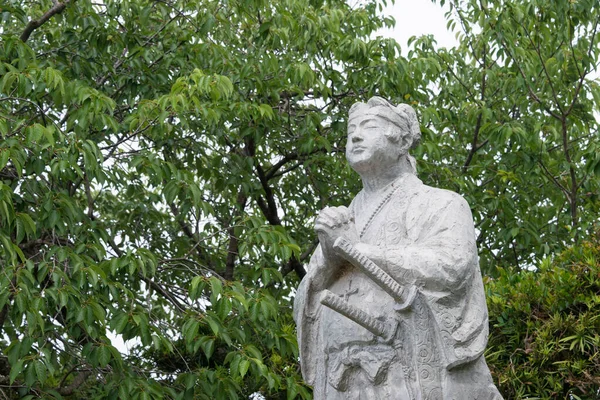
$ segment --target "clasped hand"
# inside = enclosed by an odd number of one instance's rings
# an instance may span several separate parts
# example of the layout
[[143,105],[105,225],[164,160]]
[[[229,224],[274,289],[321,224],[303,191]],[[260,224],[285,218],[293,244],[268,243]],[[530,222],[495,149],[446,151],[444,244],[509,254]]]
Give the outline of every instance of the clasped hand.
[[359,239],[352,214],[347,207],[341,206],[339,207],[325,207],[319,214],[315,223],[315,231],[317,232],[325,257],[330,261],[341,261],[332,248],[335,241],[338,237],[343,237],[353,244],[357,243]]

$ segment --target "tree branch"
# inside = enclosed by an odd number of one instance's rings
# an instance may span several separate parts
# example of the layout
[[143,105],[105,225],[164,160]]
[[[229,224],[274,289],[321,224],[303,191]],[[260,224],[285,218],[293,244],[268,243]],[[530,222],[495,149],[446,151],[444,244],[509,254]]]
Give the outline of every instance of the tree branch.
[[[138,53],[134,52],[128,55],[128,47],[123,50],[122,58],[118,59],[113,65],[113,71],[109,72],[97,81],[97,86],[102,86],[109,78],[112,74],[122,66],[124,62],[128,60]],[[160,33],[166,28],[166,26],[176,19],[179,15],[175,15],[160,28],[149,38],[139,47],[144,48]]]
[[296,257],[292,256],[288,262],[287,265],[292,269],[290,270],[294,270],[300,279],[303,279],[306,274],[306,271],[303,265]]
[[287,163],[291,161],[295,160],[299,158],[299,154],[297,152],[293,152],[284,156],[280,161],[275,164],[270,168],[266,172],[265,176],[267,180],[269,180]]
[[87,370],[79,373],[68,386],[62,387],[57,391],[63,396],[68,396],[73,394],[88,378],[92,372],[91,370]]
[[145,282],[153,289],[170,302],[179,312],[184,313],[186,312],[186,307],[183,305],[163,287],[151,279],[143,276],[140,272],[139,277]]
[[575,169],[572,160],[569,149],[568,130],[565,117],[562,121],[561,128],[562,128],[562,132],[563,150],[565,154],[565,158],[569,166],[569,171],[571,183],[571,189],[568,196],[569,201],[573,227],[577,226],[578,222],[577,209],[577,194],[578,186]]
[[558,114],[554,111],[546,104],[541,100],[533,90],[531,86],[528,82],[527,77],[515,55],[510,51],[508,45],[504,39],[499,38],[505,50],[508,55],[512,60],[517,68],[519,73],[523,79],[528,91],[530,97],[534,100],[550,115],[561,122],[564,117],[562,115]]
[[[160,285],[149,278],[144,276],[140,273],[137,275],[153,289],[161,295],[167,300],[180,312],[185,314],[186,307],[179,302],[179,301]],[[123,256],[123,252],[116,244],[113,239],[109,235],[108,240],[109,244],[118,257]]]
[[[571,112],[574,106],[579,95],[581,89],[583,85],[585,78],[589,72],[589,70],[585,69],[582,74],[578,65],[573,46],[571,41],[570,45],[572,53],[573,61],[577,69],[580,78],[577,85],[573,98],[564,116],[568,116]],[[588,49],[588,56],[590,56],[594,46],[594,42],[597,32],[598,25],[600,21],[600,15],[596,20],[590,40],[590,45]]]
[[484,114],[483,106],[485,98],[486,82],[486,78],[487,64],[486,60],[487,50],[487,46],[484,45],[483,48],[482,61],[483,69],[482,73],[481,92],[480,97],[482,108],[477,119],[474,133],[471,145],[471,148],[463,166],[463,173],[465,172],[472,161],[475,154],[483,145],[478,145],[479,134],[480,132],[483,120],[483,112]]
[[[264,200],[261,196],[257,196],[256,200],[259,207],[271,225],[283,225],[278,215],[274,194],[268,182],[267,176],[265,172],[254,156],[255,156],[255,144],[252,138],[247,138],[245,141],[245,149],[246,155],[254,159],[254,166],[265,195]],[[306,271],[300,261],[293,255],[283,269],[295,270],[299,277],[302,278],[306,275]],[[276,171],[274,169],[273,175]]]
[[[238,256],[238,252],[239,238],[235,234],[235,230],[236,226],[232,223],[228,229],[229,242],[226,260],[226,266],[224,276],[225,279],[230,281],[233,280],[234,274],[235,262]],[[243,192],[240,186],[239,193],[237,199],[237,203],[238,207],[233,216],[239,216],[244,211],[246,204],[247,200],[247,196]]]
[[299,260],[294,258],[293,261],[291,258],[282,270],[282,275],[285,276],[293,270],[297,273],[300,279],[301,279],[305,276],[306,272],[302,264],[307,258],[311,256],[314,251],[317,247],[319,243],[318,239],[315,239],[309,246],[300,256]]
[[[328,151],[324,148],[320,148],[304,154],[299,154],[296,152],[292,152],[286,155],[279,161],[268,169],[264,174],[266,180],[268,181],[272,179],[283,175],[297,168],[302,165],[305,159],[312,155],[319,153],[325,153]],[[294,160],[299,160],[297,163],[283,171],[279,172],[283,166]]]
[[[199,238],[195,235],[190,226],[186,221],[179,217],[180,213],[177,207],[174,203],[169,203],[169,206],[179,225],[182,230],[187,237],[193,240],[197,244],[200,242]],[[202,250],[199,246],[194,246],[200,260],[205,263],[208,268],[215,271],[214,265],[210,259]]]
[[542,168],[544,173],[549,177],[552,182],[564,193],[567,198],[567,199],[570,203],[570,196],[569,192],[554,176],[546,167],[541,160],[538,162]]
[[516,20],[514,17],[512,17],[513,21],[522,27],[532,47],[533,47],[542,67],[542,71],[544,74],[552,92],[552,96],[555,102],[556,106],[562,115],[565,115],[560,103],[557,93],[553,83],[552,78],[546,67],[546,63],[542,55],[540,49],[539,44],[540,43],[536,44],[531,36],[530,32],[525,25]]
[[282,225],[281,221],[279,217],[273,191],[269,185],[266,174],[262,167],[255,157],[255,144],[252,138],[249,137],[245,139],[245,152],[248,157],[252,157],[254,161],[254,166],[261,185],[265,194],[265,198],[258,196],[256,200],[263,213],[271,225]]
[[71,0],[65,0],[61,3],[55,2],[53,7],[44,14],[40,19],[36,20],[31,20],[27,25],[22,33],[20,37],[21,41],[26,42],[34,30],[40,27],[56,14],[62,13]]

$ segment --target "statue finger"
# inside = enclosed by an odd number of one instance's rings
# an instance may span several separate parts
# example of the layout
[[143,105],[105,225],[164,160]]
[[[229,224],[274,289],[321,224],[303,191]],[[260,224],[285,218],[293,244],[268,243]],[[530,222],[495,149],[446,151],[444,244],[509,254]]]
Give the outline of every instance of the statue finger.
[[337,206],[339,207],[335,207],[337,212],[342,215],[348,215],[349,211],[349,209],[345,206]]
[[336,228],[342,226],[342,221],[339,217],[339,216],[331,214],[325,214],[323,215],[319,215],[316,222],[327,225],[332,228]]
[[319,216],[324,215],[330,215],[335,212],[335,207],[329,207],[329,206],[324,208],[319,211]]
[[315,222],[316,223],[324,224],[330,226],[334,226],[336,222],[334,218],[332,216],[325,214],[320,214],[317,218]]
[[349,209],[344,206],[340,206],[335,208],[335,213],[337,217],[340,221],[344,223],[348,221],[353,220],[353,216]]
[[348,218],[348,214],[346,209],[347,208],[342,206],[340,207],[336,207],[327,215],[330,215],[335,221],[336,225],[340,226],[347,222]]
[[331,234],[333,227],[332,225],[327,223],[317,222],[314,227],[314,228],[317,233],[320,233]]

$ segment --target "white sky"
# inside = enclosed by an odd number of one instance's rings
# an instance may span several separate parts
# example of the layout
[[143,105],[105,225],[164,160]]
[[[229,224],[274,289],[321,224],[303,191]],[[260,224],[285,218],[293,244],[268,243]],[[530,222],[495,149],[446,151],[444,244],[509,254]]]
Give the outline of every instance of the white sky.
[[446,5],[443,9],[439,4],[439,0],[436,5],[430,0],[396,0],[394,4],[390,4],[390,0],[388,0],[388,7],[384,10],[383,14],[393,16],[396,21],[396,27],[392,30],[381,30],[376,34],[386,37],[392,37],[399,43],[402,49],[402,54],[406,55],[408,39],[412,36],[419,36],[427,34],[433,34],[437,42],[438,47],[454,47],[457,43],[454,33],[450,32],[446,29],[447,22],[444,15],[448,9]]

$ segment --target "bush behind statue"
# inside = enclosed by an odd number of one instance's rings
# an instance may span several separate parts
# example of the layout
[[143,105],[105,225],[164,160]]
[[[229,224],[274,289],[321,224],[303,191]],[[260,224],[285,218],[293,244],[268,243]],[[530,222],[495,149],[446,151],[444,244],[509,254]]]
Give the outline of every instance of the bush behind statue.
[[600,389],[600,230],[593,237],[580,245],[572,247],[553,259],[544,260],[536,271],[518,271],[514,268],[501,270],[499,277],[486,282],[488,305],[490,316],[490,340],[486,356],[500,390],[506,398],[516,399],[527,398],[554,399],[598,399]]

